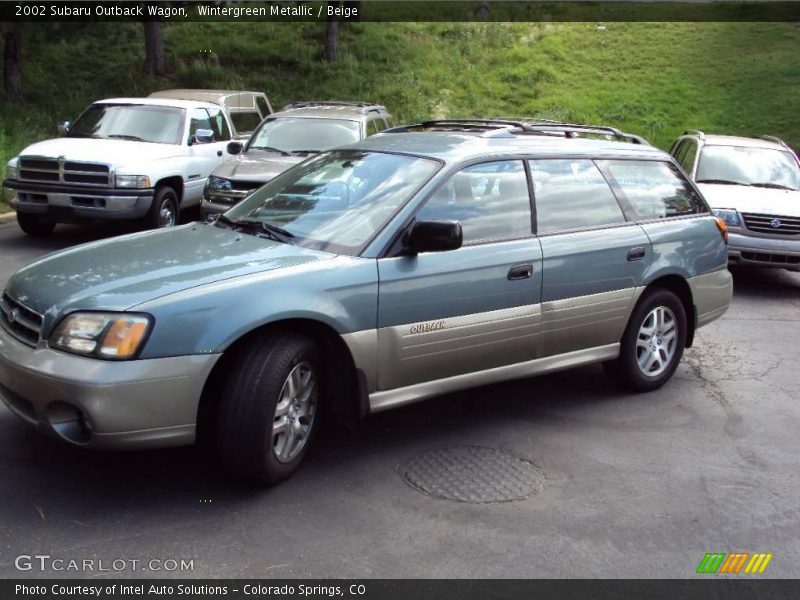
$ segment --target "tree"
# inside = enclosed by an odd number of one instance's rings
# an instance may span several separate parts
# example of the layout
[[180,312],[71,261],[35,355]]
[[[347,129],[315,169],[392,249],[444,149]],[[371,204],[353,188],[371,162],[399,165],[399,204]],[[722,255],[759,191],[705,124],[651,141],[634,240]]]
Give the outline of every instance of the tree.
[[3,28],[4,50],[3,73],[5,97],[7,102],[18,102],[22,100],[23,96],[22,71],[22,37],[20,27],[12,25],[5,25]]
[[488,0],[485,0],[480,2],[475,12],[476,18],[480,21],[487,21],[489,14],[489,4]]
[[144,69],[146,74],[158,76],[163,75],[166,71],[166,66],[165,53],[161,22],[155,21],[148,21],[143,22],[145,38],[145,58]]
[[[326,19],[324,49],[324,61],[332,63],[337,61],[339,17],[331,14],[331,9]],[[328,7],[338,8],[341,2],[335,1],[328,1]]]

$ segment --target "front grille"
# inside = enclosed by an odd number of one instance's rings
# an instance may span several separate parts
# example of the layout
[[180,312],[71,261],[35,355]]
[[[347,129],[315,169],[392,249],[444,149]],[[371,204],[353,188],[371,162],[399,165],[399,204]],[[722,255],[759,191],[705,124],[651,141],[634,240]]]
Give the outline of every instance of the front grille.
[[73,161],[67,161],[45,158],[20,158],[20,180],[51,183],[56,182],[82,185],[101,186],[108,187],[113,185],[112,176],[109,165],[104,164]]
[[751,231],[782,236],[800,234],[800,217],[781,216],[750,213],[743,213],[742,216],[746,226]]
[[4,293],[0,299],[0,324],[9,332],[22,342],[34,346],[38,343],[40,336],[42,324],[42,316],[18,302],[12,299],[8,294]]
[[778,265],[792,266],[793,267],[800,266],[800,256],[794,255],[788,255],[759,252],[750,252],[742,251],[741,254],[742,259],[745,260]]
[[236,191],[249,193],[254,190],[264,185],[266,182],[248,181],[231,180],[232,190]]

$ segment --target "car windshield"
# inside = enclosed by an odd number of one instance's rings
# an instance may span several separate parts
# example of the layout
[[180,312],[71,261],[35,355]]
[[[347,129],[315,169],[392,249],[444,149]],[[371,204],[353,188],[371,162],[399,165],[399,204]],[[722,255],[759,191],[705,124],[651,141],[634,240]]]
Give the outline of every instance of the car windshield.
[[259,224],[280,228],[284,236],[289,233],[293,242],[311,248],[345,254],[358,254],[363,248],[386,224],[401,206],[428,180],[439,167],[439,162],[412,156],[349,150],[342,150],[323,153],[279,175],[226,213],[218,226],[230,226],[231,222],[244,222],[250,225]]
[[716,145],[705,145],[701,153],[696,177],[697,183],[723,183],[782,188],[795,190],[800,189],[800,170],[796,159],[790,152],[775,149]]
[[341,119],[330,119],[287,117],[282,117],[275,119],[269,119],[253,134],[247,150],[256,150],[261,149],[282,151],[287,153],[298,152],[319,152],[360,140],[360,122]]
[[184,127],[184,110],[175,107],[152,105],[120,104],[103,104],[93,104],[83,112],[70,128],[68,137],[84,137],[110,139],[118,139],[167,144],[180,144]]

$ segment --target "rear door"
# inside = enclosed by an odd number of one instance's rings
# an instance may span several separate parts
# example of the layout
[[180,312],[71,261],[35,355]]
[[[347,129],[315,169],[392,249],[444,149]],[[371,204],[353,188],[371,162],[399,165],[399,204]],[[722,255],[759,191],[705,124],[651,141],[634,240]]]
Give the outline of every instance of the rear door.
[[636,298],[636,287],[642,279],[652,258],[649,238],[638,224],[627,221],[617,198],[596,164],[591,159],[542,159],[529,161],[533,184],[537,231],[543,254],[542,293],[542,352],[546,356],[608,345],[619,341]]
[[383,258],[378,261],[380,282],[379,311],[379,389],[386,390],[533,359],[539,355],[538,335],[540,317],[541,251],[538,240],[532,235],[530,195],[524,162],[520,159],[485,163],[468,167],[451,176],[418,210],[416,220],[456,220],[462,224],[465,244],[458,250]]

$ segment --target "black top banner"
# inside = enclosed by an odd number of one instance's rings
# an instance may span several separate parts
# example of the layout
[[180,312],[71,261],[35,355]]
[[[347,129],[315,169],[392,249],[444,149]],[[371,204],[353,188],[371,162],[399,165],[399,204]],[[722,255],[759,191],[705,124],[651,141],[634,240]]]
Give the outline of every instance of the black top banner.
[[64,2],[19,0],[0,2],[0,21],[23,23],[43,21],[81,22],[96,21],[249,21],[294,22],[330,20],[376,22],[461,22],[478,21],[501,22],[599,22],[627,21],[717,22],[730,21],[753,22],[800,22],[800,3],[796,0],[714,1],[676,2],[659,0],[647,2],[623,1],[570,1],[552,2],[492,0],[407,0],[317,1],[201,1],[197,2],[173,1],[74,1]]

